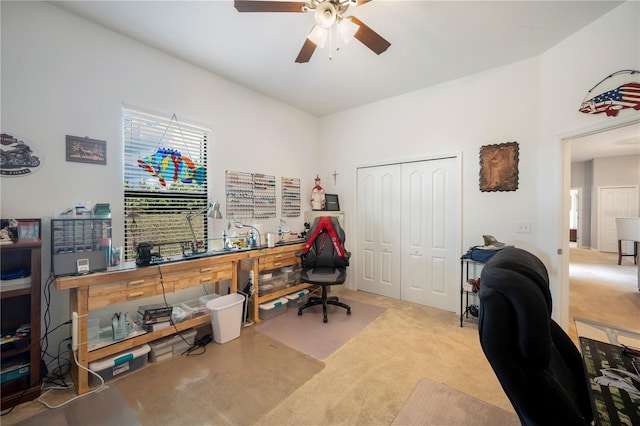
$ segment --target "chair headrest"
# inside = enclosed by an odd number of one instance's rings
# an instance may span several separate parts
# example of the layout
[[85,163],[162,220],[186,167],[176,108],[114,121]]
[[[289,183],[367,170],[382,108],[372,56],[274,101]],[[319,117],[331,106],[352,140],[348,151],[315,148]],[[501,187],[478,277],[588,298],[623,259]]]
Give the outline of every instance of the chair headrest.
[[[507,309],[514,315],[504,327],[512,327],[516,329],[518,350],[523,357],[533,364],[544,367],[549,361],[549,348],[551,344],[550,326],[552,305],[547,270],[543,263],[534,255],[524,250],[513,247],[506,247],[499,252],[482,268],[479,296],[482,310],[501,309]],[[500,295],[501,302],[496,302],[496,295]]]
[[[512,271],[528,279],[533,285],[537,286],[544,297],[547,306],[548,314],[551,315],[552,309],[552,300],[549,288],[549,279],[548,272],[543,262],[535,255],[525,250],[514,247],[506,247],[494,255],[487,263],[482,271],[497,269]],[[493,283],[498,286],[502,283]],[[484,279],[481,284],[485,284]]]

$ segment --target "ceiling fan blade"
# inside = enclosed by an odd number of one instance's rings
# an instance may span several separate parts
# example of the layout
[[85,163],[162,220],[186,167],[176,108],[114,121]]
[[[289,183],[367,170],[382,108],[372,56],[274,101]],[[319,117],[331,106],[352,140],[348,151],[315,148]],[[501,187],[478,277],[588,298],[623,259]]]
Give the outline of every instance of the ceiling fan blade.
[[240,12],[303,12],[302,6],[308,4],[305,2],[269,1],[240,0],[234,0],[234,7]]
[[316,48],[316,44],[305,37],[305,41],[295,61],[297,63],[305,63],[309,61]]
[[391,44],[377,33],[354,16],[351,16],[350,18],[352,22],[360,27],[353,37],[358,40],[374,52],[379,55],[387,50]]
[[358,0],[356,6],[360,6],[371,1],[372,0]]

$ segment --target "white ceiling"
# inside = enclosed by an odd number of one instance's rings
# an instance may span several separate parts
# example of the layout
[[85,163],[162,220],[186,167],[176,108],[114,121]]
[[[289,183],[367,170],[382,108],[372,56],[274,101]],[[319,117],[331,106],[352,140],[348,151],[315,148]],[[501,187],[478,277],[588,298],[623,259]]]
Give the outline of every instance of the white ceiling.
[[572,140],[572,162],[585,161],[600,157],[607,157],[640,154],[640,121],[621,127]]
[[354,15],[390,42],[392,46],[378,57],[356,39],[334,52],[330,61],[328,49],[317,49],[308,63],[300,64],[293,62],[314,22],[313,13],[240,13],[233,7],[233,1],[50,1],[54,5],[287,104],[319,117],[416,90],[535,56],[540,54],[619,5],[621,1],[421,1],[377,0],[349,9],[345,15]]

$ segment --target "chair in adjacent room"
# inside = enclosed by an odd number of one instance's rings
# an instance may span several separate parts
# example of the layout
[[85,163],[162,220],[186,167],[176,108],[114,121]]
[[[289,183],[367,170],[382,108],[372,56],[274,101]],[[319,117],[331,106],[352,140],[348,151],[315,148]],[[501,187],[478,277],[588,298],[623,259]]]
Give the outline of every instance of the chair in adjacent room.
[[330,286],[344,283],[346,279],[346,271],[351,253],[344,249],[345,234],[337,218],[328,216],[320,216],[315,219],[311,228],[307,234],[305,247],[302,252],[297,254],[301,257],[302,269],[300,279],[305,282],[322,286],[321,296],[310,296],[307,302],[298,309],[298,315],[302,315],[303,310],[318,305],[322,306],[324,324],[328,322],[327,305],[333,305],[341,307],[347,310],[347,315],[351,314],[350,306],[339,301],[337,296],[327,296]]
[[523,425],[588,425],[593,418],[588,389],[580,353],[565,331],[551,318],[552,303],[547,270],[543,263],[533,254],[515,247],[508,247],[499,251],[484,267],[481,273],[479,320],[478,324],[481,347]]
[[[622,257],[632,257],[635,265],[637,264],[638,258],[638,245],[640,241],[640,218],[615,218],[616,223],[618,256],[618,260],[617,264],[621,266]],[[633,245],[633,253],[625,253],[623,249],[623,241],[626,247],[627,241]]]

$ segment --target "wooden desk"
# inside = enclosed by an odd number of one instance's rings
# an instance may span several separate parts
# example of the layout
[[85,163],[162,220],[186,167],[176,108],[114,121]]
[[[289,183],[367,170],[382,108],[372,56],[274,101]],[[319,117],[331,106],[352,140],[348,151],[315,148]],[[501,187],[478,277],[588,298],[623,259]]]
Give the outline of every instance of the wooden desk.
[[[631,379],[626,373],[637,375],[633,367],[631,356],[624,354],[622,347],[580,336],[580,344],[595,420],[597,425],[640,425],[640,376],[635,380]],[[611,378],[617,378],[613,374],[625,378],[626,384],[634,386],[637,391],[637,396],[631,396],[629,392],[613,386]],[[606,369],[618,369],[618,372]],[[608,380],[604,375],[609,374]]]

